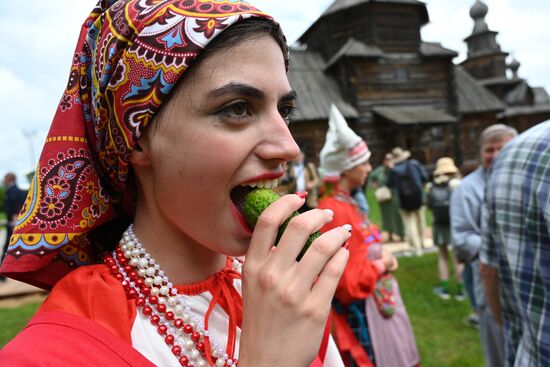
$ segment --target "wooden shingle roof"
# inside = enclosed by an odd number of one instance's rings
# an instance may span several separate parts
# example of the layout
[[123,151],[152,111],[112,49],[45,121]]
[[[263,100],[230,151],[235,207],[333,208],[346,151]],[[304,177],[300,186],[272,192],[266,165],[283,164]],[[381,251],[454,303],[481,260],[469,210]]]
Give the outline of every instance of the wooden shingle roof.
[[420,44],[420,54],[427,57],[449,57],[453,58],[459,55],[455,50],[448,49],[442,46],[441,43],[435,42],[424,42],[423,40]]
[[340,49],[326,64],[326,68],[329,68],[340,59],[343,57],[381,57],[384,53],[381,49],[375,46],[370,46],[353,38],[349,38],[346,42]]
[[431,124],[456,123],[457,119],[445,111],[429,105],[417,105],[411,106],[395,105],[393,106],[376,106],[372,108],[373,113],[385,120],[401,125]]
[[[375,0],[377,1],[369,0],[335,0],[325,11],[321,16],[325,16],[339,11],[345,9],[353,7],[361,4],[370,2],[389,3],[408,4],[417,5],[421,5],[425,7],[425,3],[421,1],[415,0]],[[425,17],[427,18],[427,12]],[[426,18],[426,22],[429,20]]]
[[[369,45],[350,37],[346,42],[334,55],[326,64],[326,69],[330,68],[334,64],[343,57],[372,57],[370,58],[382,57],[386,54],[384,51],[378,47]],[[436,57],[453,58],[459,55],[458,53],[450,49],[443,47],[440,43],[432,42],[421,42],[420,45],[419,51],[422,56],[429,57]]]
[[532,89],[534,96],[534,104],[537,105],[546,105],[550,104],[550,97],[544,88],[540,87],[532,87]]
[[350,104],[344,100],[337,84],[332,78],[324,73],[325,63],[321,56],[317,52],[292,50],[290,51],[289,79],[292,87],[297,93],[297,111],[292,121],[297,121],[326,120],[329,116],[329,109],[333,102],[340,110],[344,117],[349,118],[356,118],[359,116],[357,110]]
[[494,112],[504,111],[505,107],[504,104],[493,94],[472,77],[462,66],[454,66],[455,84],[458,102],[458,111],[463,114],[473,113]]
[[506,108],[506,110],[498,114],[497,117],[499,119],[506,118],[510,118],[518,116],[525,116],[529,115],[546,114],[544,115],[550,114],[550,104],[546,105],[542,105],[522,106],[517,106]]

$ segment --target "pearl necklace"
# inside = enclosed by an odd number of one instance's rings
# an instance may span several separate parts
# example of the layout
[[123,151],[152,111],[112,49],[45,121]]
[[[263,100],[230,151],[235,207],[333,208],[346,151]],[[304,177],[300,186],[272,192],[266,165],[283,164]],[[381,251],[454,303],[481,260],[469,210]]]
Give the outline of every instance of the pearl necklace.
[[[164,337],[164,341],[178,359],[181,365],[187,367],[205,367],[209,365],[208,360],[212,361],[216,367],[237,366],[237,359],[231,359],[209,333],[200,319],[191,313],[191,307],[182,295],[178,295],[177,291],[156,262],[145,249],[133,231],[133,225],[130,225],[124,233],[119,245],[112,253],[104,258],[104,262],[109,268],[111,272],[122,284],[129,299],[134,299],[137,307],[141,314],[150,320],[151,324],[157,327],[157,332]],[[233,259],[233,267],[240,272],[243,264],[237,259]]]

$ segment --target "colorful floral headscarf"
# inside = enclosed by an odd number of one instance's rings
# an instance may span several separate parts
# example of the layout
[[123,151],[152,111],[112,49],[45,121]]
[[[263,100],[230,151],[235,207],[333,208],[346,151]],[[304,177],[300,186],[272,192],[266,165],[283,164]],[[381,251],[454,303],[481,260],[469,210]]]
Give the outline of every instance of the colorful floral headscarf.
[[105,227],[125,216],[133,214],[127,195],[129,167],[128,158],[136,142],[176,83],[208,43],[230,25],[250,17],[271,18],[244,1],[234,0],[102,0],[96,7],[84,23],[73,58],[69,80],[53,121],[27,198],[17,222],[2,269],[5,275],[48,289],[73,268],[94,262],[102,243],[96,240],[98,231],[111,232]]

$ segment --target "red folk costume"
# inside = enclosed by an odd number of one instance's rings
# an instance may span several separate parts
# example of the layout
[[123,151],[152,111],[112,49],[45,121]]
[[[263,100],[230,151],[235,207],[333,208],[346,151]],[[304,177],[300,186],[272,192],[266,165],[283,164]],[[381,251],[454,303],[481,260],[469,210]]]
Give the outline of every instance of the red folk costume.
[[[119,240],[134,214],[135,191],[128,179],[129,167],[128,158],[140,136],[177,82],[207,44],[230,25],[251,17],[272,18],[242,0],[175,0],[155,1],[133,0],[101,0],[84,23],[73,59],[69,80],[53,121],[26,201],[20,215],[1,271],[4,275],[52,291],[48,298],[24,330],[0,352],[0,364],[23,366],[77,365],[82,366],[201,366],[227,366],[236,364],[242,312],[239,269],[229,261],[227,267],[200,283],[189,285],[172,285],[133,236],[130,228],[123,236],[119,247],[101,263],[100,254]],[[334,345],[327,332],[314,366],[321,366],[334,356]]]
[[335,296],[345,304],[349,304],[355,300],[367,297],[373,293],[377,280],[385,271],[384,265],[379,261],[369,261],[369,245],[380,240],[379,229],[374,225],[366,226],[358,208],[350,196],[348,191],[336,189],[330,196],[323,197],[319,202],[318,207],[322,209],[330,209],[335,213],[333,221],[323,227],[323,232],[349,223],[353,228],[351,237],[348,241],[350,256],[344,272],[337,288]]
[[326,140],[320,155],[321,159],[320,167],[328,190],[319,201],[318,207],[322,209],[331,209],[334,213],[334,220],[322,228],[322,232],[347,224],[352,225],[352,234],[349,240],[349,261],[336,289],[332,315],[335,339],[347,366],[371,367],[418,366],[419,358],[411,326],[395,278],[387,273],[381,258],[380,232],[377,227],[366,222],[359,208],[347,190],[342,189],[339,185],[341,174],[367,162],[370,157],[370,152],[365,142],[350,129],[341,113],[333,105],[331,112]]

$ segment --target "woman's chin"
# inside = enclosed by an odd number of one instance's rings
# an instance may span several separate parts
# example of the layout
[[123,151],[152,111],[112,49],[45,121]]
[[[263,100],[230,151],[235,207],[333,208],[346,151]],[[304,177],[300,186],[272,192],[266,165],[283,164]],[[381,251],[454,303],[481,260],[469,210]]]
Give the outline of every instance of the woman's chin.
[[234,236],[228,240],[227,238],[221,242],[216,242],[216,245],[207,246],[213,251],[225,256],[232,257],[240,257],[245,255],[248,251],[250,244],[250,237],[244,238],[241,236],[238,237]]
[[236,257],[241,257],[246,255],[248,251],[250,244],[250,239],[246,239],[248,240],[241,240],[236,246],[231,248],[227,256]]

